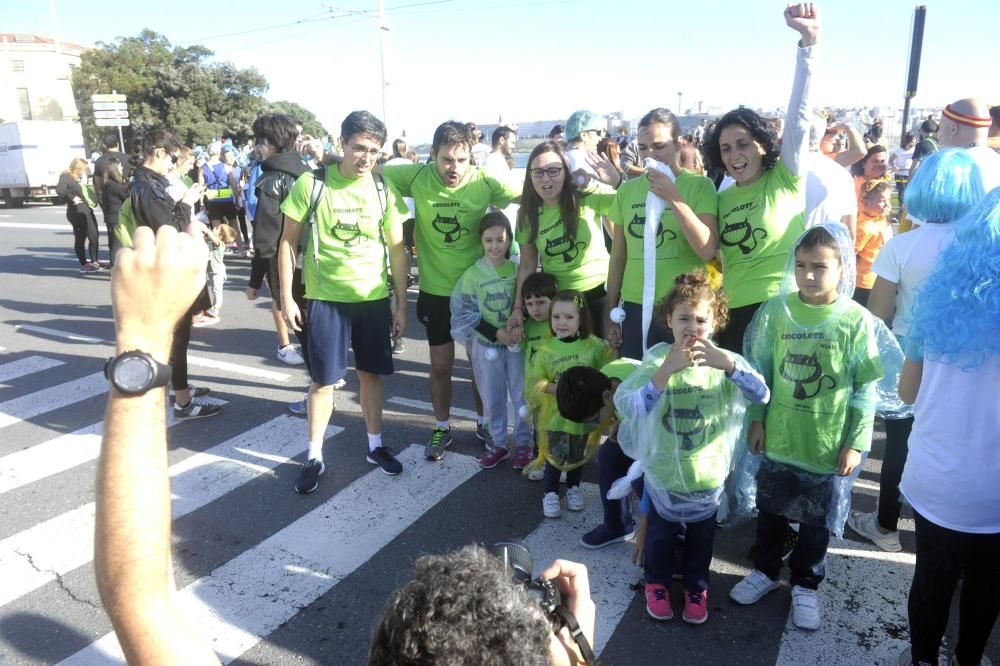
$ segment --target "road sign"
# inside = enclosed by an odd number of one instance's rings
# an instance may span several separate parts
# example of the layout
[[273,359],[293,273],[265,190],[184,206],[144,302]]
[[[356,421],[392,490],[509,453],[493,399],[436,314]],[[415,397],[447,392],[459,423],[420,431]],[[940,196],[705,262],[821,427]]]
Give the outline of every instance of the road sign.
[[95,102],[91,105],[95,111],[123,110],[127,109],[127,102]]
[[128,118],[128,110],[114,110],[112,111],[95,111],[94,114],[95,119],[122,118]]
[[95,119],[95,126],[129,126],[130,124],[129,119],[125,118],[99,118]]
[[123,94],[114,93],[112,94],[94,94],[90,97],[93,102],[124,102],[128,98]]

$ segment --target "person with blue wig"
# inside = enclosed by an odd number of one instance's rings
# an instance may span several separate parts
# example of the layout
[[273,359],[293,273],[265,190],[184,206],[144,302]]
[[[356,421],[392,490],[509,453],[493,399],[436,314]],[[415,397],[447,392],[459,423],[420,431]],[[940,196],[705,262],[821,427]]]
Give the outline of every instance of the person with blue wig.
[[[933,268],[940,252],[953,235],[953,222],[969,211],[985,196],[977,164],[969,152],[958,149],[943,149],[925,158],[924,165],[906,188],[905,200],[908,211],[926,223],[909,232],[892,237],[882,249],[871,268],[877,277],[866,304],[870,311],[885,322],[903,346],[912,323],[912,311],[915,292]],[[912,415],[901,418],[885,418],[886,448],[881,470],[878,509],[874,512],[852,512],[847,522],[854,531],[888,552],[902,551],[897,528],[901,507],[898,487],[907,457],[907,443],[913,423]]]
[[905,347],[907,357],[900,380],[899,397],[914,404],[915,419],[900,490],[914,511],[916,530],[916,564],[908,602],[911,649],[900,658],[900,664],[937,664],[941,641],[948,622],[952,597],[959,579],[963,580],[959,604],[959,631],[952,664],[978,665],[1000,609],[1000,449],[997,445],[1000,417],[1000,314],[1000,188],[994,188],[981,203],[954,224],[954,240],[945,247],[917,295]]

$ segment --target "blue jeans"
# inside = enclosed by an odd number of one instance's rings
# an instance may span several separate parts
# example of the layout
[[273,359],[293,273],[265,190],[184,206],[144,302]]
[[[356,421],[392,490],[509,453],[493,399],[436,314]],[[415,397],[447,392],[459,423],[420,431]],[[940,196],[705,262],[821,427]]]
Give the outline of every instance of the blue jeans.
[[[830,532],[826,527],[820,527],[799,523],[799,537],[789,559],[790,579],[791,584],[815,590],[825,577],[826,552],[829,544]],[[784,516],[759,510],[757,521],[756,549],[755,568],[774,580],[779,579],[784,545],[790,521]]]
[[[604,512],[604,526],[615,533],[627,533],[633,530],[633,524],[628,497],[617,500],[607,500],[607,494],[614,481],[624,476],[634,461],[623,453],[619,443],[614,440],[608,439],[600,447],[597,454],[600,494]],[[632,483],[637,493],[641,497],[643,490],[643,482],[641,478]]]
[[[672,580],[678,533],[684,531],[685,524],[666,520],[660,516],[654,508],[648,512],[648,522],[645,545],[644,571],[646,584],[662,584],[669,587]],[[702,521],[686,523],[686,534],[684,545],[684,588],[689,592],[699,592],[707,590],[714,543],[716,511],[710,516]]]

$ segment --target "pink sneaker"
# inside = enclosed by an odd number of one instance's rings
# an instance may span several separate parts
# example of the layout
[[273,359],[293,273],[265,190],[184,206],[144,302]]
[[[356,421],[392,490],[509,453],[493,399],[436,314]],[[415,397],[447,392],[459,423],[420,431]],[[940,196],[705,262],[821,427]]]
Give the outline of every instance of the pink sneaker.
[[645,584],[645,593],[647,604],[647,612],[653,619],[666,621],[673,619],[673,613],[668,590],[663,584]]
[[479,465],[485,469],[491,469],[496,466],[501,462],[509,457],[509,450],[506,448],[498,448],[500,447],[487,451],[479,460]]
[[708,614],[707,605],[707,590],[697,592],[685,591],[685,605],[682,615],[683,621],[693,624],[703,624],[707,619]]
[[512,463],[512,468],[515,470],[523,470],[531,461],[531,446],[516,446],[514,457]]

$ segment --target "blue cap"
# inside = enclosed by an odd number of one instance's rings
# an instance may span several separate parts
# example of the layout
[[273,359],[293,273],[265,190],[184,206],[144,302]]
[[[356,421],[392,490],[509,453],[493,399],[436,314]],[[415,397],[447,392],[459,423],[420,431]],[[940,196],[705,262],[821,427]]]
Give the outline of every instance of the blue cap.
[[576,111],[570,116],[566,123],[564,134],[565,141],[573,141],[578,139],[583,132],[588,131],[600,131],[604,129],[604,124],[601,118],[592,111],[584,109]]

